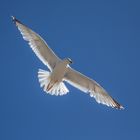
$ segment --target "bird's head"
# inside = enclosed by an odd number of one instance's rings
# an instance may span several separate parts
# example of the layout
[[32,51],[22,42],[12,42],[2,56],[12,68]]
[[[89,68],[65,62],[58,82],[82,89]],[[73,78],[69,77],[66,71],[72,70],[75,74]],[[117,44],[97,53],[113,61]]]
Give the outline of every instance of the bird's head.
[[73,63],[71,59],[69,58],[64,59],[66,60],[68,64],[72,64]]

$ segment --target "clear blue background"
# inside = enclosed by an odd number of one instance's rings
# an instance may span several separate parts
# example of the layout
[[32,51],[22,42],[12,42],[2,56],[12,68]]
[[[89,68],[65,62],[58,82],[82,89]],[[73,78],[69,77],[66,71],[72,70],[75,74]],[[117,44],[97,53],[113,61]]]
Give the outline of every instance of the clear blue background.
[[[140,2],[137,0],[80,0],[31,0],[27,1],[13,0],[1,0],[0,9],[0,90],[0,139],[3,140],[104,140],[140,140],[140,80],[140,7],[139,9]],[[119,111],[96,103],[94,99],[67,84],[70,91],[68,95],[61,97],[52,96],[45,94],[39,85],[37,74],[38,68],[47,69],[39,60],[28,46],[27,42],[24,41],[15,26],[12,22],[10,17],[12,14],[24,23],[42,36],[56,53],[60,58],[70,57],[74,62],[72,67],[89,76],[97,81],[118,101],[125,106],[125,110]]]

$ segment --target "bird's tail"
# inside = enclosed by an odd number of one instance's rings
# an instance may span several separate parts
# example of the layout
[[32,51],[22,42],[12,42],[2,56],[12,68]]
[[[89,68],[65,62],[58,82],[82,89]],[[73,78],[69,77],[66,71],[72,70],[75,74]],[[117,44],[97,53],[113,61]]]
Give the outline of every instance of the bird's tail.
[[47,71],[40,69],[39,69],[38,73],[39,83],[40,81],[40,86],[43,87],[44,91],[47,93],[48,93],[52,95],[57,95],[55,96],[60,95],[64,95],[68,93],[69,91],[63,82],[57,83],[54,84],[53,87],[48,90],[47,87],[49,86],[50,82],[50,75],[51,73]]

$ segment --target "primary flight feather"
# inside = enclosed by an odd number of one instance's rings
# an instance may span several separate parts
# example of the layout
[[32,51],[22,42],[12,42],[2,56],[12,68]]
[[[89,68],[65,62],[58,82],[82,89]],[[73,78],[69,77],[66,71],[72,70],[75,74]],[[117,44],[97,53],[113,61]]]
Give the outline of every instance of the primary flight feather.
[[123,106],[121,105],[110,96],[108,94],[97,82],[80,73],[69,66],[72,62],[71,58],[66,58],[62,60],[57,56],[43,39],[36,33],[23,24],[18,20],[14,17],[12,15],[12,19],[21,33],[23,37],[24,40],[28,41],[29,45],[40,60],[48,67],[50,71],[44,71],[46,70],[39,69],[38,73],[39,83],[40,81],[40,86],[43,87],[44,91],[52,95],[64,95],[68,93],[69,91],[65,85],[64,83],[65,81],[67,82],[76,88],[86,93],[89,93],[90,96],[95,98],[95,100],[99,103],[119,109],[123,109]]

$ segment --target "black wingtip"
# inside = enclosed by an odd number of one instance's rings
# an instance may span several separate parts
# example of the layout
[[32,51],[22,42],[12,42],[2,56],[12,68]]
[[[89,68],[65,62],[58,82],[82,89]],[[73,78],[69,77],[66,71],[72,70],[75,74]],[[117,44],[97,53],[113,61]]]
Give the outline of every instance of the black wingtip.
[[13,23],[17,23],[16,22],[17,19],[13,16],[11,16]]
[[22,23],[18,20],[13,16],[11,16],[13,23],[16,24],[16,22],[20,23]]
[[118,102],[113,99],[113,101],[114,101],[116,106],[115,107],[116,109],[123,110],[125,108],[123,106],[118,103]]

